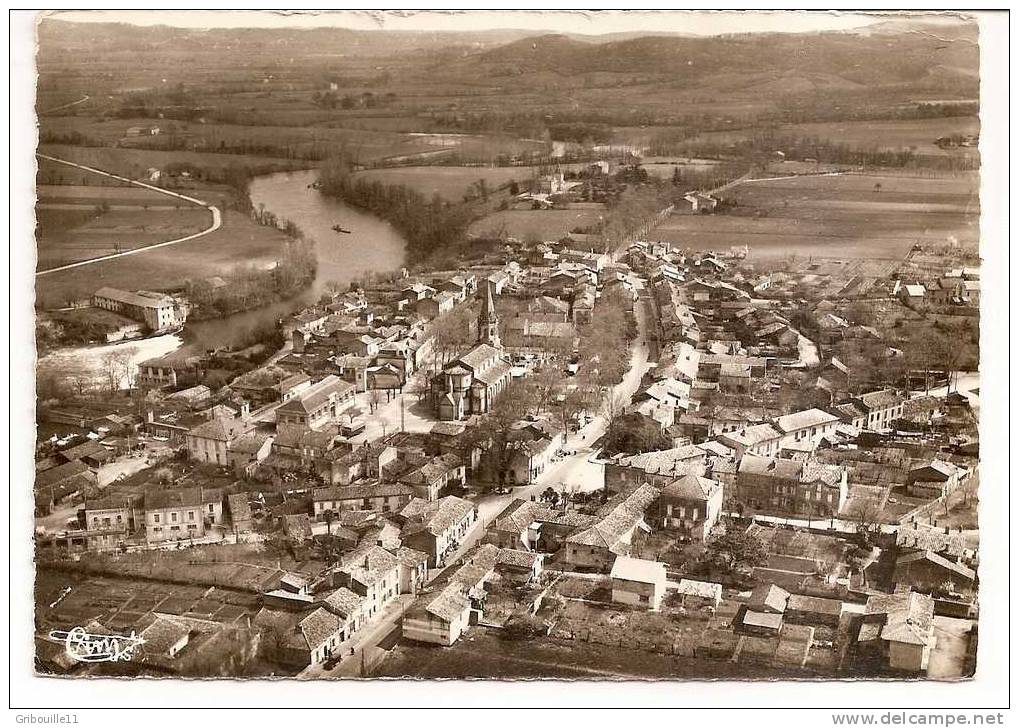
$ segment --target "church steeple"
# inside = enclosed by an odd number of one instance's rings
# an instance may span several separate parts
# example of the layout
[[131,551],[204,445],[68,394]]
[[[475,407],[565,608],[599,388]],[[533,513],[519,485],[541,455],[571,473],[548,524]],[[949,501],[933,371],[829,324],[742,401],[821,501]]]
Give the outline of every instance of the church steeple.
[[491,280],[485,279],[485,288],[478,320],[478,337],[479,343],[484,343],[501,349],[499,333],[499,323],[494,303],[494,285]]

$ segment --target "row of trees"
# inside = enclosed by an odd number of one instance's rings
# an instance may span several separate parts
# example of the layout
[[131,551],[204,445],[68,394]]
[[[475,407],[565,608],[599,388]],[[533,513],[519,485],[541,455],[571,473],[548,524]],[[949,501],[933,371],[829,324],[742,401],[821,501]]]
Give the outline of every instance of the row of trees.
[[390,222],[407,240],[407,256],[410,260],[423,261],[444,248],[454,248],[463,241],[468,227],[476,215],[470,205],[448,203],[437,195],[429,199],[421,193],[405,185],[394,185],[352,176],[349,167],[344,161],[332,159],[322,167],[319,177],[319,186],[323,194],[334,196]]

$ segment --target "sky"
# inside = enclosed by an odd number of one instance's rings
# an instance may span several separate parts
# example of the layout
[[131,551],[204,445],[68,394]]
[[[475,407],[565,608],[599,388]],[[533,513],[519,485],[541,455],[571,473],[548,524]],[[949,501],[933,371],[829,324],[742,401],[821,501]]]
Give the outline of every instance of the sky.
[[123,22],[140,25],[168,25],[197,28],[214,27],[284,27],[293,28],[338,27],[365,30],[474,31],[490,29],[518,29],[541,32],[564,32],[595,35],[614,32],[681,33],[704,35],[738,32],[794,32],[853,29],[889,18],[857,13],[786,11],[769,12],[711,11],[548,11],[538,12],[516,11],[421,11],[417,10],[369,11],[187,11],[58,11],[51,16],[64,20],[90,22]]

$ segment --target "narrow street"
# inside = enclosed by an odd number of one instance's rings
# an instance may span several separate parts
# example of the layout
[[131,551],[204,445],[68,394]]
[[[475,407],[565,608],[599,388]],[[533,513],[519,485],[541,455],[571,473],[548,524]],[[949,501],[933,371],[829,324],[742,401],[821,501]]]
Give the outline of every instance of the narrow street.
[[324,664],[310,665],[297,675],[297,679],[349,678],[361,676],[361,656],[364,651],[376,646],[399,623],[407,609],[413,604],[416,594],[403,594],[394,598],[384,609],[381,615],[367,627],[355,633],[352,637],[337,648],[336,654],[343,656],[340,662],[331,669],[326,669]]
[[[532,496],[539,496],[548,486],[558,490],[569,490],[575,487],[580,491],[591,491],[600,489],[604,484],[604,469],[602,464],[594,460],[598,452],[593,446],[606,433],[607,421],[604,415],[598,414],[582,428],[568,437],[563,449],[576,452],[567,456],[544,471],[529,485],[513,488],[511,495],[484,495],[478,500],[479,520],[492,521],[515,497],[528,501]],[[631,348],[630,366],[622,381],[613,387],[610,395],[629,404],[637,390],[649,364],[649,323],[646,310],[641,306],[635,306],[638,334]]]

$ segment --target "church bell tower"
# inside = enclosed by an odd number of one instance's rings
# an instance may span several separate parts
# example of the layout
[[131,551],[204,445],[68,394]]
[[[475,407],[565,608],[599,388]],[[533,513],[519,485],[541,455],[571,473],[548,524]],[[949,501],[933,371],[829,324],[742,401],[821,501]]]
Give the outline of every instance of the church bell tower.
[[485,279],[485,289],[478,321],[478,341],[492,346],[496,348],[501,348],[499,333],[499,323],[495,308],[493,295],[494,285],[492,281]]

